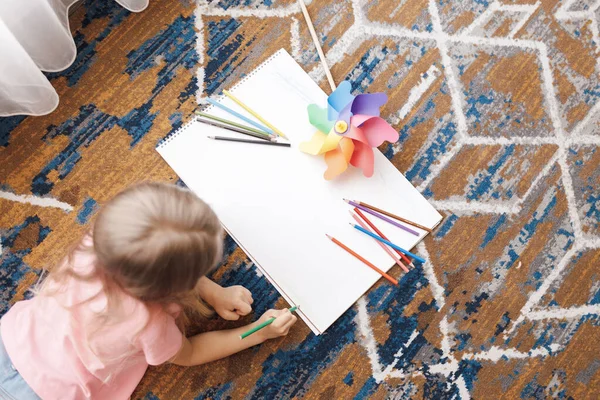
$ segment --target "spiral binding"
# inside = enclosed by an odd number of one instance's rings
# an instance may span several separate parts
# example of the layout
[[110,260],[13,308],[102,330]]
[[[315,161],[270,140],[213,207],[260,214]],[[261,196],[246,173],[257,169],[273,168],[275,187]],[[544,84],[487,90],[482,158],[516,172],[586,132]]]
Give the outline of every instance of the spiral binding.
[[[245,82],[269,63],[283,52],[286,50],[280,49],[261,64],[248,75],[246,76],[233,86],[230,90],[232,92],[234,91]],[[182,132],[186,130],[194,121],[194,118],[192,120],[166,135],[163,139],[159,141],[156,147],[158,149],[166,146],[176,137]],[[204,110],[209,111],[215,107],[211,105]],[[220,101],[225,96],[221,96],[216,100]]]
[[182,126],[166,135],[163,139],[160,140],[156,146],[157,149],[163,148],[165,146],[170,142],[190,125],[195,121],[193,120],[192,120],[183,125]]

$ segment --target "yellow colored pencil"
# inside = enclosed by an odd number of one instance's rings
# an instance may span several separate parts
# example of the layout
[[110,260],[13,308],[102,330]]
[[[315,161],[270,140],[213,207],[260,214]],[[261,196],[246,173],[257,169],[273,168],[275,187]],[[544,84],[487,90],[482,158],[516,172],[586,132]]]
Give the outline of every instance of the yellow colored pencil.
[[226,90],[223,90],[223,93],[229,98],[264,124],[271,129],[280,136],[286,139],[288,139],[284,134],[254,111],[241,101],[232,94]]

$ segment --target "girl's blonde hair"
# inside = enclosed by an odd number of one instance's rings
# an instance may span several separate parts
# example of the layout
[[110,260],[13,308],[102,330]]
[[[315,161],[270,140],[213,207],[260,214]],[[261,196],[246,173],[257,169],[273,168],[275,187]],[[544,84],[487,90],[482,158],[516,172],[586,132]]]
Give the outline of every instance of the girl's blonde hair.
[[[101,208],[91,231],[93,248],[76,247],[64,263],[49,274],[39,293],[49,294],[69,278],[87,281],[98,279],[102,282],[107,305],[99,317],[102,325],[120,320],[113,312],[116,307],[118,293],[123,291],[149,305],[157,305],[166,308],[175,303],[183,309],[176,321],[183,333],[191,315],[196,314],[208,316],[213,312],[193,291],[199,279],[208,273],[216,266],[222,255],[222,229],[214,212],[207,204],[191,192],[172,185],[159,183],[142,183],[122,191]],[[82,274],[74,269],[71,261],[76,251],[92,251],[98,260],[95,267],[89,274]]]

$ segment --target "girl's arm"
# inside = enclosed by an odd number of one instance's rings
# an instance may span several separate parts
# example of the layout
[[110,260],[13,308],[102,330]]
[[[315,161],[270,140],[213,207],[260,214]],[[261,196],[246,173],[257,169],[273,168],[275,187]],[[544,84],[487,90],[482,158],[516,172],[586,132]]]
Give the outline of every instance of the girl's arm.
[[[204,333],[189,338],[185,338],[181,349],[177,355],[171,360],[172,363],[183,366],[192,366],[206,363],[220,359],[261,343],[269,339],[287,335],[290,328],[297,320],[296,316],[292,315],[289,310],[270,310],[264,313],[258,321],[246,326],[229,330],[216,331]],[[244,339],[240,339],[240,335],[255,326],[273,317],[277,318],[273,323],[251,335]]]
[[199,279],[199,280],[196,286],[196,291],[201,298],[210,304],[214,297],[218,295],[219,291],[223,289],[220,285],[209,279],[205,275]]

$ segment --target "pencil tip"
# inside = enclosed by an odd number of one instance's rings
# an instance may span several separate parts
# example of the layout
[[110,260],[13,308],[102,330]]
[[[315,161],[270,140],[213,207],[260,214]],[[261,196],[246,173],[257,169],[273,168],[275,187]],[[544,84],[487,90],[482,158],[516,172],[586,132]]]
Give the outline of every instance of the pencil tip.
[[209,139],[215,139],[215,137],[213,136],[208,136]]
[[349,199],[343,198],[343,201],[347,203],[351,202],[348,200]]
[[328,234],[325,235],[330,239],[332,239],[332,236]]

